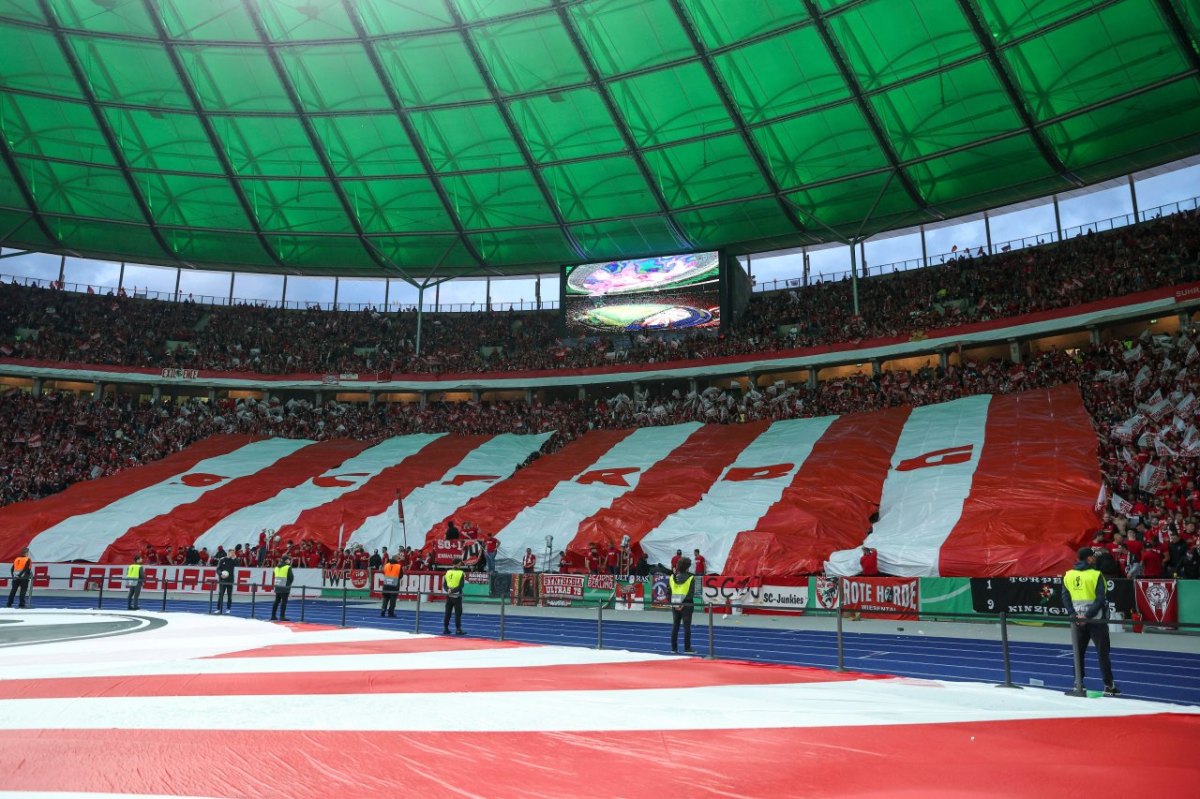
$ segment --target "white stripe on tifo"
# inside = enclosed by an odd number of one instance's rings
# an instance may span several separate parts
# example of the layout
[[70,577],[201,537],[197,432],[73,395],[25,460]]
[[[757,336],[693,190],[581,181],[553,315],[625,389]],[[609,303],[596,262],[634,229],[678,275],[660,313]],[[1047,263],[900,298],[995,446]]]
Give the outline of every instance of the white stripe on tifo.
[[[199,486],[187,486],[180,475],[128,495],[91,513],[71,517],[37,535],[29,545],[34,555],[40,561],[98,560],[108,546],[130,529],[193,501],[239,477],[252,475],[313,442],[309,440],[268,439],[251,443],[225,454],[200,461],[186,474],[208,474],[223,478],[210,484]],[[246,535],[245,527],[239,533]]]
[[408,539],[408,528],[402,526],[400,519],[400,500],[398,499],[391,503],[385,512],[366,518],[361,525],[346,537],[346,545],[361,545],[367,552],[386,547],[393,553],[397,552],[401,546],[421,545],[425,539],[421,538]]
[[[899,576],[938,576],[940,549],[961,517],[964,502],[969,494],[984,444],[990,395],[982,395],[914,409],[902,429],[883,488],[878,521],[864,543],[878,550],[880,571]],[[827,574],[845,576],[859,573],[860,548],[832,553],[826,565]]]
[[[430,529],[496,483],[507,478],[533,453],[539,450],[552,432],[531,435],[503,434],[494,437],[472,451],[438,480],[416,488],[404,498],[407,532],[410,544],[422,542]],[[465,481],[455,486],[456,477]],[[465,479],[471,477],[486,477],[490,479]],[[487,520],[470,520],[485,524]]]
[[[375,445],[297,486],[283,490],[274,496],[256,504],[241,508],[227,516],[200,536],[194,544],[197,548],[209,547],[256,539],[252,532],[267,528],[278,529],[294,521],[306,510],[326,504],[360,487],[381,472],[414,454],[444,434],[416,434],[389,438]],[[322,486],[315,481],[336,480],[334,484]]]
[[[641,541],[650,562],[668,563],[677,548],[687,553],[698,547],[708,560],[711,573],[719,573],[739,532],[750,529],[780,498],[818,441],[837,417],[823,417],[776,422],[749,444],[695,505],[669,517]],[[727,479],[732,471],[771,466],[788,463],[791,467],[782,475],[734,480]]]
[[597,650],[567,647],[519,647],[490,649],[354,655],[350,654],[255,658],[249,657],[178,661],[131,660],[99,664],[69,663],[5,667],[0,689],[6,680],[104,676],[129,677],[156,675],[240,674],[280,674],[322,672],[392,671],[515,668],[566,665],[582,665],[632,663],[664,659],[663,655],[615,650]]
[[[816,728],[1130,716],[1199,711],[1156,702],[1082,701],[1043,689],[999,693],[992,684],[927,682],[897,679],[808,684],[711,686],[675,689],[411,693],[407,694],[240,696],[231,701],[216,701],[210,696],[197,697],[22,699],[0,701],[0,730],[72,729],[177,729],[204,730],[395,731],[399,722],[405,732],[427,732],[660,731],[667,718],[671,730]],[[361,712],[365,700],[371,712]]]
[[[696,422],[671,426],[640,428],[613,446],[579,475],[563,475],[563,480],[540,502],[521,511],[497,536],[503,549],[508,552],[523,552],[527,547],[538,553],[545,550],[544,538],[553,535],[555,553],[560,552],[574,539],[582,522],[613,503],[616,499],[634,488],[647,469],[666,458],[702,425]],[[615,485],[599,480],[586,483],[577,482],[579,477],[604,470],[631,468],[637,470],[614,478]]]

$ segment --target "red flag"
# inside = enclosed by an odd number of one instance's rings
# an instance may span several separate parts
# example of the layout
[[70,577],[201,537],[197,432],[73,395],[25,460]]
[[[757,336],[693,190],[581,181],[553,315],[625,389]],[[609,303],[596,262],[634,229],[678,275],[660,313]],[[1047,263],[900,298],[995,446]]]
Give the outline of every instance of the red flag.
[[1137,610],[1145,620],[1163,623],[1171,626],[1157,629],[1176,629],[1174,625],[1178,620],[1178,607],[1176,581],[1172,579],[1136,579],[1135,584],[1136,604]]

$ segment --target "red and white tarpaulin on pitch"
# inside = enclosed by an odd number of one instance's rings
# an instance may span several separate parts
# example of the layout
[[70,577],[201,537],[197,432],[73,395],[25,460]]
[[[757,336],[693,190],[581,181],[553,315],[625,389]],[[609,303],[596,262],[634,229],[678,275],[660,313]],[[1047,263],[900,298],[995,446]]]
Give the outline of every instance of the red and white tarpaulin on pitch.
[[[1041,795],[1089,760],[1088,777],[1114,794],[1176,795],[1188,779],[1190,748],[1200,731],[1200,716],[1191,709],[1154,702],[1077,699],[1044,689],[1000,692],[992,685],[897,678],[796,667],[360,629],[340,629],[188,614],[18,613],[0,611],[7,624],[47,643],[0,649],[0,797],[64,791],[81,798],[103,794],[235,797],[239,799],[283,794],[300,799],[377,797],[381,795],[655,797],[671,792],[729,797],[821,795],[986,796]],[[1157,753],[1164,764],[1148,771],[1131,769],[1118,758],[1092,758],[1095,739],[1134,740]],[[980,778],[1016,761],[1000,784]],[[89,625],[105,632],[89,638]]]
[[863,541],[878,550],[880,570],[899,576],[990,576],[1051,574],[1070,567],[1075,547],[1097,523],[1095,501],[1100,489],[1095,435],[1076,388],[1064,387],[1000,396],[978,396],[920,408],[742,425],[680,425],[589,433],[555,453],[518,470],[549,434],[483,436],[409,435],[376,444],[215,437],[155,464],[75,486],[52,498],[0,508],[0,559],[31,545],[35,560],[125,560],[145,546],[216,546],[255,541],[261,528],[277,529],[284,540],[317,540],[331,548],[345,542],[394,547],[402,543],[399,502],[403,502],[407,542],[418,545],[439,537],[451,518],[471,520],[499,537],[499,566],[518,572],[527,547],[541,557],[548,549],[582,555],[592,542],[606,546],[627,536],[655,562],[668,562],[676,550],[702,550],[711,571],[771,578],[813,573],[856,575]]

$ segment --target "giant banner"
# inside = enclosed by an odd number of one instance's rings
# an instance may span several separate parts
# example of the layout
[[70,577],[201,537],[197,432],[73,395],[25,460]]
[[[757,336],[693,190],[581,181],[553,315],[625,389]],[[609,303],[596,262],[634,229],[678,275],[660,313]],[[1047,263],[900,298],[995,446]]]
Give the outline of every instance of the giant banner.
[[852,577],[836,578],[818,577],[814,593],[819,608],[832,610],[838,608],[858,614],[864,618],[917,620],[920,608],[919,580],[915,578],[875,577]]
[[153,464],[73,486],[57,496],[0,508],[0,562],[30,545],[35,560],[121,563],[149,545],[155,548],[252,544],[261,528],[270,527],[285,541],[315,541],[330,549],[359,542],[370,549],[440,541],[450,520],[474,522],[497,537],[499,569],[519,573],[524,553],[582,556],[595,543],[603,550],[626,539],[654,562],[669,563],[674,553],[701,550],[711,571],[776,579],[810,574],[857,575],[864,542],[875,548],[883,572],[903,576],[991,576],[1060,574],[1072,564],[1074,545],[1097,524],[1094,500],[1100,488],[1095,436],[1076,387],[1068,386],[1001,396],[979,396],[911,409],[731,425],[684,424],[587,433],[560,450],[518,470],[550,435],[453,436],[433,433],[393,437],[377,443],[215,436]]
[[[34,591],[120,591],[126,589],[125,576],[127,565],[110,564],[34,563],[31,586]],[[166,591],[173,593],[204,593],[217,590],[216,568],[200,566],[170,566],[148,565],[143,567],[145,576],[143,591],[147,593]],[[274,574],[272,568],[242,567],[235,570],[233,580],[235,593],[244,594],[274,590]],[[314,589],[314,597],[323,584],[321,569],[294,569],[293,590],[298,592],[302,587]],[[8,589],[11,579],[6,575],[0,578],[0,589]]]

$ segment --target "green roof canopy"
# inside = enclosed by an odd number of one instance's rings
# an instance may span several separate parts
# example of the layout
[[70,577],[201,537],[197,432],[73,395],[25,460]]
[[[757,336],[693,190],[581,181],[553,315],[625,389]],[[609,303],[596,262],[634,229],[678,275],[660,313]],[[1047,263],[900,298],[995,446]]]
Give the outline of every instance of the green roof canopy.
[[0,240],[5,246],[142,262],[317,274],[362,275],[542,271],[558,264],[718,247],[754,253],[939,220],[1091,183],[1200,153],[1200,2],[1196,0],[0,0]]

